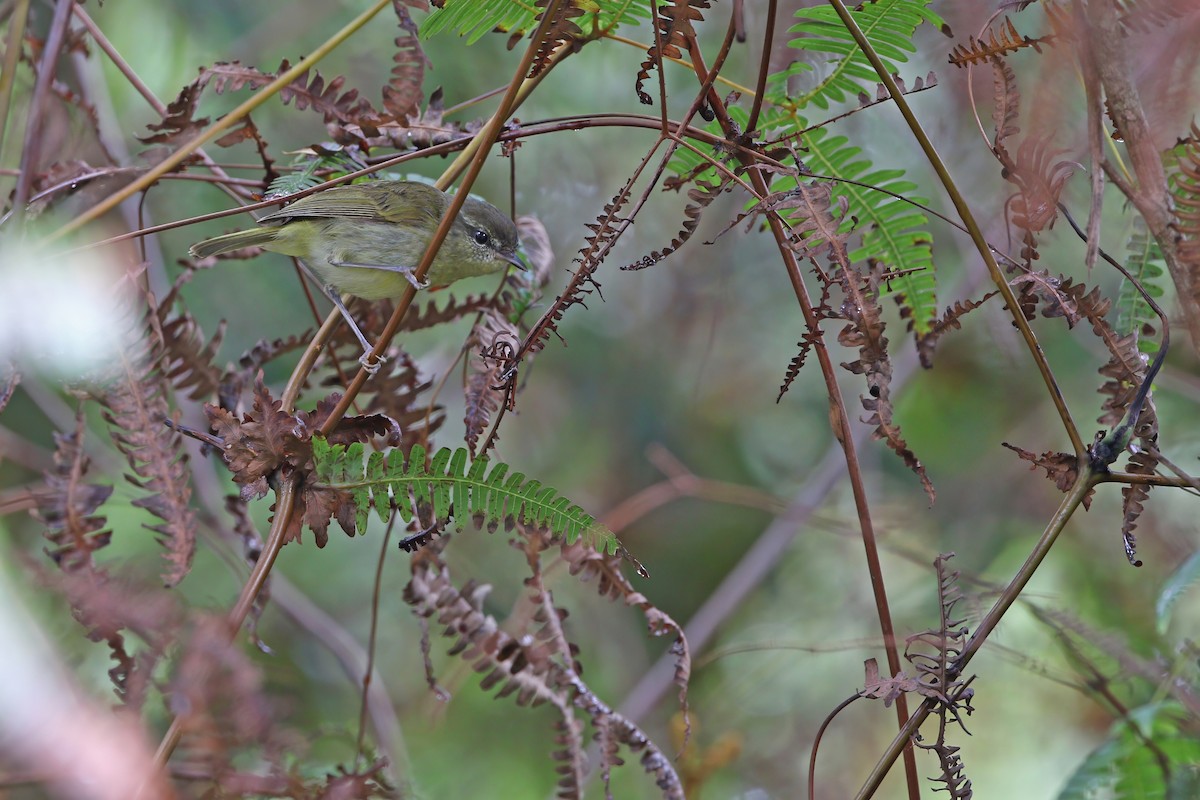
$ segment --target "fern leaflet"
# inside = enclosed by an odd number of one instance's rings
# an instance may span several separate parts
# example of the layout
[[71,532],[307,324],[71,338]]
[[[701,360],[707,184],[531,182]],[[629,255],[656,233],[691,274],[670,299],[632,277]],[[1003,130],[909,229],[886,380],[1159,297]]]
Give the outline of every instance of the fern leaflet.
[[[1164,273],[1165,261],[1157,243],[1148,235],[1143,228],[1132,233],[1128,246],[1128,254],[1125,264],[1127,270],[1148,294],[1155,298],[1163,296],[1164,290],[1160,283]],[[1135,285],[1127,279],[1121,285],[1117,302],[1117,319],[1115,327],[1116,333],[1122,336],[1139,332],[1139,349],[1147,354],[1158,351],[1159,343],[1153,338],[1140,336],[1142,326],[1157,324],[1158,319]]]
[[[843,23],[830,6],[799,9],[795,16],[803,20],[788,31],[804,35],[788,42],[788,46],[809,52],[832,54],[828,74],[813,88],[791,100],[798,108],[811,104],[823,109],[828,108],[830,102],[841,102],[848,97],[853,99],[863,92],[872,93],[879,77]],[[878,0],[878,2],[861,4],[851,12],[855,21],[882,59],[890,73],[898,72],[897,64],[907,62],[909,53],[917,52],[912,39],[916,29],[923,21],[938,27],[945,25],[941,18],[927,8],[930,0]]]
[[[426,38],[451,30],[467,38],[468,44],[473,44],[488,33],[497,30],[523,36],[534,28],[540,9],[536,7],[534,0],[446,0],[443,6],[432,10],[420,25],[421,35]],[[622,24],[652,17],[650,0],[570,0],[570,4],[585,13],[575,19],[580,29],[586,32],[596,29],[608,32]]]

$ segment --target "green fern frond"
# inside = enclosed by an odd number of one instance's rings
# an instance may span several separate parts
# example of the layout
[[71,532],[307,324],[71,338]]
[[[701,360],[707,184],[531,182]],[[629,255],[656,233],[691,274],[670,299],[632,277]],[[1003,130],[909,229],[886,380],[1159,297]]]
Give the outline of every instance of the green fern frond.
[[[799,108],[812,104],[824,109],[831,103],[857,97],[862,91],[872,95],[879,77],[833,9],[827,5],[797,10],[796,17],[803,20],[788,31],[805,35],[788,42],[790,47],[810,52],[834,55],[828,64],[828,74],[814,88],[790,100]],[[892,74],[898,72],[898,64],[907,62],[909,53],[917,52],[912,36],[923,21],[940,28],[944,24],[941,18],[927,8],[929,0],[878,0],[878,2],[860,4],[852,13],[854,19]]]
[[298,157],[294,163],[299,169],[282,174],[270,183],[265,196],[269,198],[286,196],[321,184],[328,179],[317,175],[321,170],[332,170],[336,173],[356,171],[366,165],[345,151],[336,149],[323,149],[315,154],[309,151]]
[[[1131,235],[1127,246],[1128,254],[1125,264],[1126,269],[1151,297],[1158,298],[1164,295],[1162,279],[1166,262],[1156,241],[1145,232],[1144,225],[1139,225]],[[1159,320],[1136,287],[1128,280],[1123,280],[1116,305],[1117,313],[1116,332],[1122,336],[1139,331],[1144,324],[1158,326]],[[1151,353],[1158,351],[1159,343],[1152,338],[1139,336],[1139,347],[1142,352]]]
[[[428,38],[450,29],[467,38],[468,44],[473,44],[488,33],[497,30],[515,34],[525,34],[534,29],[537,15],[543,10],[535,5],[535,0],[446,0],[444,7],[433,9],[420,25],[421,37]],[[611,31],[623,24],[632,24],[652,17],[652,0],[573,0],[574,4],[586,13],[575,21],[583,31],[590,31],[594,27],[606,32]]]
[[473,44],[488,33],[498,29],[512,33],[525,32],[531,29],[538,10],[531,0],[520,2],[516,0],[446,0],[444,6],[432,10],[420,23],[421,38],[429,38],[450,29],[467,38],[468,44]]
[[363,444],[332,445],[317,436],[312,439],[317,484],[314,488],[348,492],[354,500],[357,530],[364,530],[373,504],[380,518],[387,521],[394,506],[405,523],[415,518],[414,504],[431,507],[434,520],[442,525],[452,520],[461,532],[464,519],[471,518],[477,527],[519,523],[549,530],[555,540],[562,539],[568,544],[580,541],[602,553],[627,555],[615,534],[552,488],[519,472],[509,473],[509,465],[499,462],[489,470],[489,458],[481,457],[468,466],[469,454],[465,448],[442,448],[433,455],[426,467],[426,450],[414,444],[406,461],[396,449],[389,455],[374,451],[365,461]]

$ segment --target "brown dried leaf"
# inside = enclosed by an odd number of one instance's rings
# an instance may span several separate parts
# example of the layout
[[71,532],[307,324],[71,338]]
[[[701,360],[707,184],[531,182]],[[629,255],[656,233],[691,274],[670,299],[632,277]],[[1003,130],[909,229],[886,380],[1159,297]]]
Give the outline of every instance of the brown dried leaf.
[[222,458],[233,473],[233,480],[242,486],[243,498],[263,497],[267,491],[266,478],[285,465],[295,470],[306,464],[312,457],[310,433],[299,416],[282,411],[280,402],[274,399],[259,377],[256,387],[253,410],[244,414],[242,419],[222,408],[209,404],[203,407],[215,434],[223,440]]
[[890,707],[894,701],[905,693],[914,692],[927,696],[933,696],[937,697],[936,693],[931,694],[919,679],[907,676],[904,672],[900,672],[893,678],[882,678],[876,658],[871,658],[864,661],[865,671],[864,689],[859,692],[860,696],[875,699],[882,699],[885,707]]
[[[1022,459],[1032,463],[1030,470],[1040,468],[1046,471],[1046,477],[1054,482],[1057,488],[1065,493],[1074,485],[1078,478],[1078,462],[1073,454],[1051,451],[1047,451],[1040,455],[1002,441],[1003,446],[1015,452]],[[1094,490],[1086,495],[1082,502],[1085,510],[1089,509]]]
[[990,59],[993,69],[993,95],[994,103],[992,117],[995,127],[993,146],[997,151],[1003,149],[1004,140],[1019,133],[1018,121],[1019,117],[1020,93],[1016,83],[1015,73],[1007,61],[998,57]]
[[1078,165],[1070,161],[1054,160],[1065,151],[1052,151],[1047,139],[1040,136],[1031,136],[1022,141],[1014,160],[1005,149],[998,153],[1004,168],[1001,176],[1018,187],[1018,194],[1011,198],[1008,205],[1011,212],[1013,224],[1031,234],[1035,234],[1051,226],[1057,217],[1057,204],[1066,184]]

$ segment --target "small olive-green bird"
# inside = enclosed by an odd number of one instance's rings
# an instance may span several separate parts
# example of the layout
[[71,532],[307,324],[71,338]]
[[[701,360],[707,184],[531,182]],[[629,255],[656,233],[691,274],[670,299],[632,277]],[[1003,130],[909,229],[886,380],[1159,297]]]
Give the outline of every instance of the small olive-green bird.
[[193,257],[202,258],[245,247],[256,246],[300,259],[342,312],[367,352],[370,346],[341,301],[338,291],[371,300],[400,297],[409,284],[419,289],[450,284],[461,279],[499,272],[512,265],[525,269],[517,254],[518,232],[514,222],[493,205],[471,196],[466,200],[427,273],[425,284],[418,283],[413,274],[451,200],[447,193],[424,183],[381,180],[373,182],[338,186],[307,196],[258,220],[262,227],[230,233],[197,243],[189,251]]
[[[434,186],[415,182],[381,180],[369,183],[342,185],[310,195],[258,220],[263,227],[226,234],[194,244],[190,249],[191,256],[201,258],[251,245],[302,259],[326,286],[369,300],[400,297],[409,282],[420,289],[412,275],[451,199]],[[512,220],[491,204],[469,196],[426,275],[429,283],[441,287],[462,279],[501,271],[511,264],[525,269],[517,254],[518,232]]]

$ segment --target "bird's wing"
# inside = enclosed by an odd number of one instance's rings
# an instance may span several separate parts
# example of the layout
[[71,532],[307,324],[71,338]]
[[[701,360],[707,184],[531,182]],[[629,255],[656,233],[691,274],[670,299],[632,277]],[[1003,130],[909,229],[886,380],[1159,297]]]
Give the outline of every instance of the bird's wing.
[[[374,183],[339,186],[310,195],[259,219],[260,223],[279,223],[298,218],[351,218],[400,224],[420,222],[430,216],[427,197],[413,198],[414,189],[433,189],[419,184],[380,181]],[[407,195],[411,202],[402,202]]]

